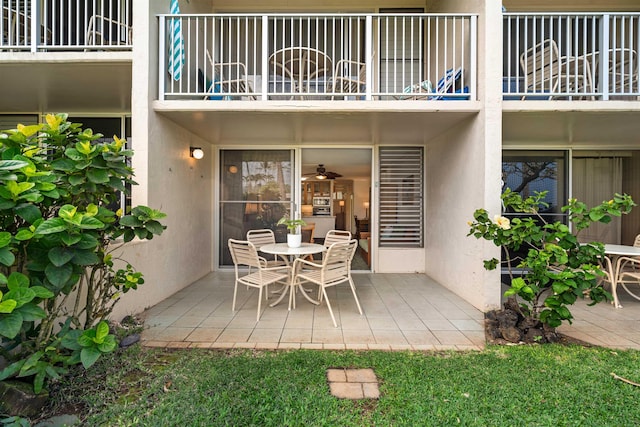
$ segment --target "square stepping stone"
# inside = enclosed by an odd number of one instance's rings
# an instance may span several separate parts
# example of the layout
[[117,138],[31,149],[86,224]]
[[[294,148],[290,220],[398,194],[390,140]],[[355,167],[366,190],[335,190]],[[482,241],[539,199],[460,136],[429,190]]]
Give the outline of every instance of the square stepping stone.
[[378,399],[380,395],[377,377],[372,369],[331,368],[327,370],[327,377],[329,384],[331,394],[337,398],[348,399]]

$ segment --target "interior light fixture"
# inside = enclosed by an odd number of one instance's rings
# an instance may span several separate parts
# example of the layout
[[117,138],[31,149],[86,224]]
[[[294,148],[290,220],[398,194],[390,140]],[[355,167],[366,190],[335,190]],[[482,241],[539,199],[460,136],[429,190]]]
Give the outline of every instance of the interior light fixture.
[[229,165],[228,171],[232,174],[234,174],[238,172],[238,170],[237,166],[233,165],[231,165],[230,167]]
[[190,157],[197,159],[202,159],[204,156],[204,152],[201,147],[190,147]]
[[323,180],[327,178],[327,176],[322,174],[319,174],[315,176],[316,179]]

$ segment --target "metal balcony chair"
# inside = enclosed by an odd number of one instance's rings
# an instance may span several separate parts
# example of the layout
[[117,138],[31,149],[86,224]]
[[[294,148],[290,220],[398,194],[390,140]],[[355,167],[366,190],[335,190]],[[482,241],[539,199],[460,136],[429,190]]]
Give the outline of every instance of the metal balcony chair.
[[331,245],[328,250],[321,263],[312,262],[304,259],[299,258],[295,260],[293,265],[294,277],[294,283],[300,283],[309,282],[319,285],[318,299],[320,303],[325,298],[332,319],[335,327],[337,327],[337,323],[325,288],[337,285],[344,282],[348,282],[354,297],[359,313],[363,314],[356,292],[354,283],[351,274],[351,263],[357,247],[357,241],[354,239],[346,242],[338,242]]
[[[228,239],[228,246],[233,260],[235,273],[235,280],[232,307],[232,311],[235,311],[236,300],[238,284],[242,284],[259,289],[257,312],[256,322],[260,320],[263,289],[274,283],[281,283],[285,285],[289,284],[290,274],[289,266],[282,266],[268,267],[266,259],[258,256],[257,249],[251,242],[232,239]],[[249,267],[248,271],[239,269],[243,266]],[[264,298],[268,300],[268,290]]]
[[327,93],[331,95],[331,99],[340,98],[346,98],[349,94],[363,96],[365,92],[366,82],[366,64],[361,62],[343,59],[337,62],[333,77],[329,82],[327,86]]
[[[538,97],[540,93],[548,94],[549,100],[559,96],[577,98],[584,97],[595,98],[589,94],[594,90],[590,61],[584,57],[560,56],[557,43],[551,39],[547,39],[521,53],[520,63],[523,70],[525,91]],[[581,96],[581,92],[588,94]],[[527,95],[521,98],[526,99]]]
[[105,48],[112,46],[132,45],[132,27],[116,20],[100,15],[93,15],[90,19],[88,24],[86,36],[86,44],[90,46],[95,46]]
[[212,99],[216,100],[221,99],[227,100],[236,99],[242,99],[242,97],[246,97],[252,100],[256,99],[253,89],[248,81],[246,65],[242,62],[218,62],[214,61],[209,51],[210,50],[206,50],[206,55],[210,63],[214,73],[214,81],[206,86],[207,95],[204,99]]

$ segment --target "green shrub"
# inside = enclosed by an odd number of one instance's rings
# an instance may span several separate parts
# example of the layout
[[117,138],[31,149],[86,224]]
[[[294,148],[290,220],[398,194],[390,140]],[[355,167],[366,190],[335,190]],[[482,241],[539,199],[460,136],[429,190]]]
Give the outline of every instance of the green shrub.
[[28,126],[18,125],[16,129],[0,132],[0,230],[0,301],[0,354],[10,362],[0,373],[0,380],[11,377],[33,378],[35,391],[40,392],[47,378],[55,378],[71,364],[81,363],[86,367],[91,366],[100,355],[112,351],[117,344],[105,321],[122,294],[144,283],[143,276],[126,263],[126,268],[116,268],[112,254],[113,250],[135,238],[150,239],[162,233],[165,227],[159,222],[166,214],[144,206],[135,207],[125,216],[119,208],[121,193],[128,193],[130,186],[134,184],[132,168],[128,165],[133,152],[125,148],[125,141],[115,136],[113,141],[106,143],[96,141],[103,136],[67,120],[67,114],[46,115],[46,124]]
[[604,256],[604,245],[598,242],[582,243],[578,242],[578,234],[595,222],[609,223],[613,217],[628,213],[635,204],[630,196],[617,194],[612,199],[590,209],[583,203],[572,198],[561,210],[567,214],[573,229],[559,221],[548,223],[539,213],[540,209],[548,206],[543,202],[546,192],[537,192],[532,196],[523,199],[519,194],[507,189],[502,196],[504,210],[522,215],[511,220],[499,215],[491,219],[485,209],[475,210],[473,222],[469,222],[470,230],[468,234],[491,241],[502,249],[503,257],[502,262],[495,258],[484,261],[485,269],[492,270],[503,264],[510,275],[510,287],[504,295],[509,297],[520,296],[521,316],[533,318],[551,327],[556,327],[566,320],[571,322],[572,316],[568,307],[587,294],[592,304],[611,299],[611,295],[600,284],[603,273],[599,262]]

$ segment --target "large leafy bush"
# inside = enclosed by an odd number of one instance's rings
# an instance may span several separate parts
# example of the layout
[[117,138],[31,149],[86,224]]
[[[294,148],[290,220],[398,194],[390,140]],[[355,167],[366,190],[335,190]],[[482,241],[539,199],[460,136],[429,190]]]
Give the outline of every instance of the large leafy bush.
[[510,220],[500,215],[491,218],[486,210],[480,209],[475,211],[469,234],[490,241],[502,248],[502,262],[495,258],[483,262],[488,271],[503,265],[509,276],[510,287],[504,295],[510,297],[519,297],[520,314],[554,328],[564,321],[571,321],[572,315],[568,307],[579,298],[590,297],[592,304],[611,299],[611,295],[601,285],[603,273],[600,263],[605,255],[603,244],[598,242],[579,243],[578,234],[595,222],[609,223],[613,217],[628,213],[635,204],[630,196],[617,194],[610,200],[591,208],[573,198],[561,211],[566,212],[572,228],[559,221],[549,223],[538,212],[548,206],[543,202],[547,192],[536,192],[534,196],[524,198],[508,189],[502,195],[503,209],[519,215]]
[[47,378],[55,378],[71,364],[81,363],[86,367],[91,366],[101,354],[111,352],[117,344],[105,321],[121,295],[144,283],[141,273],[135,271],[132,266],[113,258],[113,249],[135,238],[150,239],[162,233],[165,227],[159,221],[165,214],[144,206],[133,207],[125,216],[120,208],[120,196],[134,184],[129,160],[133,154],[118,137],[107,143],[97,141],[103,136],[67,120],[67,114],[46,115],[46,124],[28,126],[18,125],[16,129],[0,131],[0,354],[9,363],[0,373],[0,380],[11,377],[33,378],[35,391],[39,392]]

